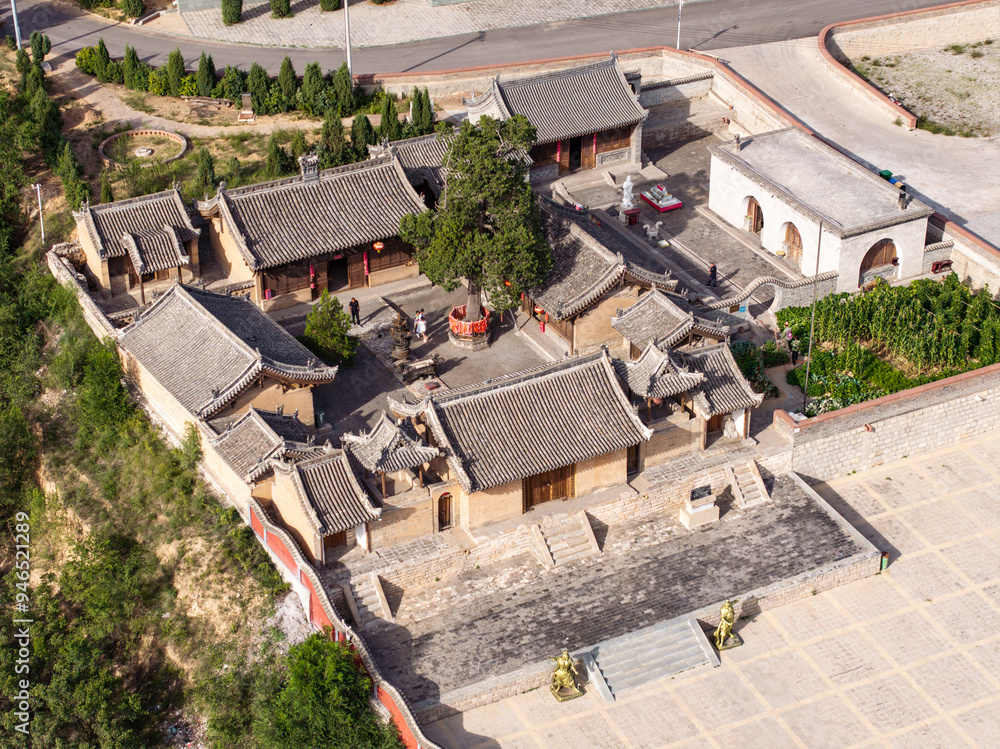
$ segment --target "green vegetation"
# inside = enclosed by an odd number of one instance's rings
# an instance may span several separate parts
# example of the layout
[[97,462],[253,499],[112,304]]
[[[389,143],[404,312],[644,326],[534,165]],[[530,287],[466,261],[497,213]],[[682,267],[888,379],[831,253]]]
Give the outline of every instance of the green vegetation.
[[[0,450],[0,519],[9,531],[0,540],[0,606],[8,615],[0,618],[0,723],[5,747],[112,747],[128,749],[166,744],[162,725],[206,718],[208,739],[214,747],[338,746],[399,747],[398,738],[366,708],[371,686],[348,650],[317,634],[285,654],[279,631],[263,627],[276,595],[288,589],[238,512],[219,503],[199,479],[200,439],[193,427],[179,446],[172,449],[127,395],[126,378],[113,343],[97,341],[84,320],[74,294],[58,285],[26,245],[29,233],[23,186],[45,177],[44,143],[61,162],[67,152],[35,120],[36,101],[50,101],[30,70],[16,96],[0,85]],[[30,629],[31,735],[15,732],[16,663],[19,647],[13,612],[17,598],[28,603]],[[30,534],[31,579],[14,566],[14,529]]]
[[759,347],[749,341],[741,341],[730,344],[730,348],[737,363],[742,373],[751,385],[755,392],[764,394],[766,398],[776,397],[780,394],[777,388],[764,371],[765,369],[784,364],[789,361],[789,355],[772,341],[768,341]]
[[[812,413],[820,413],[902,390],[1000,361],[1000,312],[987,287],[974,294],[952,273],[941,283],[922,278],[905,287],[892,287],[880,280],[871,292],[853,295],[841,294],[828,296],[817,303],[815,338],[810,372],[809,395],[822,399],[810,404]],[[778,311],[779,325],[788,325],[807,351],[811,308],[799,307]],[[802,388],[803,366],[789,373],[788,381]]]
[[290,0],[270,0],[271,13],[271,17],[278,19],[291,17],[293,14],[290,8]]
[[308,315],[304,334],[298,338],[310,350],[329,364],[336,365],[348,365],[352,362],[356,352],[358,342],[356,338],[348,335],[351,325],[350,319],[337,298],[329,295],[328,291],[324,289],[320,298]]
[[434,283],[451,292],[464,279],[468,287],[467,320],[479,320],[481,290],[486,288],[493,308],[501,310],[510,309],[518,303],[522,293],[541,283],[551,266],[551,250],[546,239],[537,199],[527,180],[527,165],[519,154],[529,152],[535,141],[535,130],[523,116],[514,116],[504,122],[485,117],[475,126],[466,119],[450,144],[443,162],[449,177],[443,198],[435,209],[413,216],[404,216],[400,223],[400,237],[414,246],[421,271]]
[[233,25],[241,22],[243,0],[222,0],[221,7],[223,21],[225,25]]

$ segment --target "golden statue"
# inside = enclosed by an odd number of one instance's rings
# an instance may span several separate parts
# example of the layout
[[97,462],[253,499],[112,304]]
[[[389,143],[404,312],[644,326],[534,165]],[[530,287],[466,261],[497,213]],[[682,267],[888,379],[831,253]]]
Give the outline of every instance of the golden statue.
[[[714,634],[714,641],[716,648],[720,651],[741,645],[743,641],[733,632],[733,628],[735,621],[735,612],[733,606],[736,601],[732,601],[727,598],[722,605],[720,612],[720,623]],[[728,640],[733,640],[733,642],[726,644]]]
[[566,649],[557,657],[550,657],[556,664],[556,668],[552,675],[550,689],[553,695],[560,702],[580,696],[584,693],[577,688],[575,678],[578,674],[574,662]]

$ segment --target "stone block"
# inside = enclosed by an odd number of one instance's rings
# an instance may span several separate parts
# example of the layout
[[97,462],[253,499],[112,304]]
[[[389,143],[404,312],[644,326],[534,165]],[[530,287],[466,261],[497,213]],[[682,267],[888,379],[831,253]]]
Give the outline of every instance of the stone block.
[[679,518],[682,524],[689,530],[691,530],[719,520],[719,507],[713,503],[711,504],[704,504],[698,507],[691,507],[687,503],[679,510]]

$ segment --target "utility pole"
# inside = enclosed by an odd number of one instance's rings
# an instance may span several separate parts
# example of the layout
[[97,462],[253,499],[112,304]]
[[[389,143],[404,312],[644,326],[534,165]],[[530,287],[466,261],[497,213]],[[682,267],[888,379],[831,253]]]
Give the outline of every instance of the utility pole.
[[22,41],[20,33],[16,5],[16,0],[11,0],[12,13],[12,17],[15,33],[17,48],[22,49]]
[[806,364],[806,375],[804,387],[804,394],[802,411],[804,417],[808,399],[808,393],[811,358],[811,354],[813,346],[813,341],[815,321],[815,315],[818,291],[818,280],[817,282],[823,226],[823,221],[821,220],[819,226],[819,234],[817,246],[817,252],[813,285],[814,289],[811,316],[809,343]]
[[683,5],[684,0],[679,0],[678,7],[677,34],[677,40],[676,47],[679,51],[680,47],[681,23],[681,17]]
[[45,241],[44,224],[42,211],[41,188],[41,183],[36,183],[30,186],[36,190],[38,198],[39,214],[41,230],[41,238],[43,245]]
[[345,30],[346,44],[347,66],[350,74],[353,76],[353,71],[351,54],[350,35],[349,6],[349,0],[344,0],[345,20]]

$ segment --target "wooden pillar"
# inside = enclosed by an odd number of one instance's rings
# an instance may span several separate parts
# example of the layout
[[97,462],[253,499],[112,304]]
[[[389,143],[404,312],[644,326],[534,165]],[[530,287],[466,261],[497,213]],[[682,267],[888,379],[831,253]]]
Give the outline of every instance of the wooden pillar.
[[422,464],[419,468],[419,484],[420,488],[424,488],[423,468]]
[[381,483],[382,495],[384,499],[386,496],[386,491],[385,472],[381,472]]
[[141,304],[145,306],[144,283],[143,278],[141,274],[139,274],[140,288],[140,292]]

